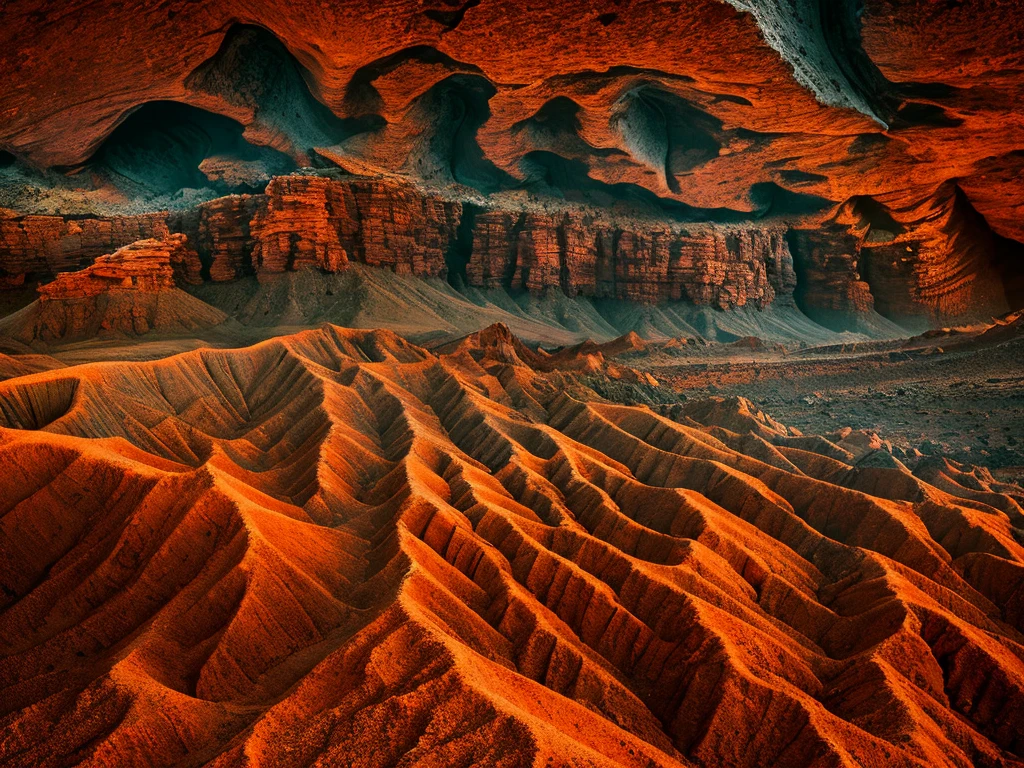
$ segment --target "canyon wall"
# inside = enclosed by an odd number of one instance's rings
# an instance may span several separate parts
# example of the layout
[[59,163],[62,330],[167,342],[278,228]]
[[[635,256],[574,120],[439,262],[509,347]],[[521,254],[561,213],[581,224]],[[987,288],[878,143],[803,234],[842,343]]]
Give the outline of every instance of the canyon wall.
[[764,308],[778,297],[790,297],[796,280],[783,228],[731,229],[709,225],[694,225],[685,228],[653,225],[628,227],[608,223],[580,213],[545,214],[487,211],[474,218],[472,254],[465,270],[469,285],[540,291],[555,286],[571,297],[579,295],[651,303],[681,299],[725,309],[749,304]]
[[510,210],[450,199],[412,184],[385,178],[294,175],[274,178],[262,194],[229,195],[177,212],[95,218],[8,215],[0,219],[0,287],[16,287],[86,266],[98,256],[137,240],[183,233],[202,260],[201,278],[218,283],[255,275],[262,281],[305,267],[337,273],[352,262],[390,269],[400,274],[449,279],[454,285],[624,300],[648,304],[680,300],[721,309],[795,302],[812,319],[834,330],[871,330],[875,311],[911,326],[990,316],[1009,309],[999,264],[992,258],[994,236],[955,191],[938,194],[927,209],[898,214],[923,220],[907,227],[861,202],[839,207],[831,219],[811,226],[774,222],[743,224],[679,223],[651,217],[621,217],[568,204],[556,209]]
[[[170,9],[159,4],[99,2],[78,13],[73,35],[56,0],[29,0],[14,6],[0,36],[0,61],[12,84],[0,92],[0,288],[46,279],[137,239],[184,232],[204,259],[204,279],[219,281],[313,266],[335,271],[354,261],[475,286],[652,302],[686,300],[711,307],[762,306],[792,298],[808,316],[834,329],[864,329],[882,316],[911,328],[989,317],[1024,305],[1024,58],[1014,4],[875,0],[706,0],[611,4],[590,0],[567,9],[539,3],[386,0],[325,8],[320,3],[217,0]],[[311,168],[361,177],[343,182],[286,175]]]
[[71,218],[56,216],[17,216],[13,212],[0,210],[0,290],[23,285],[27,277],[49,279],[61,272],[74,271],[86,266],[99,257],[137,240],[166,237],[169,233],[166,214],[157,213],[134,216],[119,216],[107,218]]

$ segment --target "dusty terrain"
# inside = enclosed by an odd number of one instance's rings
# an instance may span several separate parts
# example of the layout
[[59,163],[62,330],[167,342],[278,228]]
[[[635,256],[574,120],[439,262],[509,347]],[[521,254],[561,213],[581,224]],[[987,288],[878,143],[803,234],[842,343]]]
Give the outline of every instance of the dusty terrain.
[[[326,327],[236,350],[198,350],[151,362],[90,363],[12,378],[0,384],[0,616],[0,762],[6,765],[453,765],[1013,765],[1024,757],[1024,491],[971,467],[940,460],[903,463],[864,432],[825,439],[799,435],[743,399],[670,401],[642,370],[622,364],[646,344],[636,336],[552,353],[531,350],[501,325],[427,351],[389,332]],[[585,384],[599,380],[634,393],[660,392],[655,409],[609,403]]]
[[674,392],[681,389],[687,399],[718,395],[745,396],[788,425],[811,433],[828,434],[844,427],[877,431],[893,444],[901,458],[919,452],[949,456],[957,460],[987,465],[999,476],[1024,480],[1024,334],[1019,319],[998,344],[976,342],[973,334],[939,334],[911,340],[781,351],[764,344],[753,350],[735,344],[677,350],[674,356],[641,353],[626,362],[644,367]]

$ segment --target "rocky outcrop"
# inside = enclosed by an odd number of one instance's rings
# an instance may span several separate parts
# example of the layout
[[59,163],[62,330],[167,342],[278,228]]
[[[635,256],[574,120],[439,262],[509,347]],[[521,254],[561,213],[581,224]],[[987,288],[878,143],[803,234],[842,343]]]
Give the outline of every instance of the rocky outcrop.
[[646,304],[679,301],[722,309],[796,302],[811,319],[833,330],[900,333],[885,317],[910,327],[997,315],[1007,311],[1006,267],[997,258],[999,241],[955,187],[944,188],[924,207],[894,210],[873,199],[856,199],[836,208],[827,220],[810,224],[683,224],[661,219],[621,216],[569,204],[556,211],[506,209],[465,204],[395,179],[293,175],[274,178],[263,194],[230,195],[182,212],[96,219],[37,216],[0,218],[0,273],[9,288],[88,264],[106,245],[142,233],[185,232],[203,263],[202,278],[219,283],[255,274],[265,281],[276,274],[308,268],[337,273],[352,262],[422,277],[456,277],[470,286],[631,301]]
[[830,219],[815,226],[796,228],[788,234],[798,273],[797,303],[812,319],[834,330],[863,329],[876,313],[907,328],[919,331],[936,325],[990,319],[1010,311],[1013,264],[1008,264],[1007,243],[994,234],[957,186],[948,183],[920,205],[899,208],[871,198],[858,198],[838,207]]
[[792,231],[789,236],[795,261],[797,284],[795,296],[798,305],[811,319],[833,330],[843,330],[857,327],[858,318],[869,316],[874,310],[874,302],[869,285],[860,278],[858,267],[862,239],[845,227],[834,225],[817,229]]
[[231,280],[253,272],[262,277],[311,266],[331,273],[343,270],[350,261],[391,269],[397,273],[428,277],[444,276],[447,271],[446,256],[457,233],[462,205],[425,194],[410,185],[380,180],[339,180],[310,176],[275,177],[263,195],[234,195],[199,205],[197,211],[178,218],[180,227],[193,230],[198,251],[209,265],[209,278],[214,281]]
[[182,216],[172,219],[172,229],[188,233],[190,241],[202,256],[209,279],[215,282],[227,282],[255,273],[252,259],[253,243],[251,232],[251,222],[264,202],[262,196],[244,195],[231,195],[205,203]]
[[566,295],[624,299],[648,304],[681,299],[725,309],[752,304],[763,308],[779,297],[790,297],[795,286],[795,275],[783,228],[745,229],[698,225],[685,228],[643,223],[613,224],[579,213],[511,215],[501,211],[488,211],[475,218],[472,256],[466,269],[469,284],[481,287],[504,287],[540,293],[550,288],[560,288]]
[[353,219],[357,225],[351,233],[351,249],[360,263],[391,268],[394,272],[429,277],[447,275],[446,257],[457,237],[463,211],[461,203],[433,196],[409,185],[397,185],[381,181],[360,181],[346,185],[351,195]]
[[142,240],[122,248],[110,255],[101,256],[89,267],[77,272],[62,272],[54,281],[39,288],[40,302],[58,301],[125,292],[155,292],[174,289],[178,283],[199,284],[201,267],[196,253],[187,247],[187,238],[179,233],[160,240],[154,239]]
[[104,218],[75,218],[56,216],[19,216],[9,211],[0,211],[0,289],[23,285],[29,277],[45,279],[63,271],[75,270],[87,265],[100,256],[137,240],[166,237],[168,233],[166,215],[160,213]]
[[81,271],[60,273],[54,281],[39,287],[39,299],[22,310],[0,321],[0,333],[27,343],[56,343],[111,333],[139,335],[155,331],[168,332],[191,331],[218,324],[226,319],[225,315],[179,289],[179,285],[202,283],[201,266],[197,254],[188,247],[186,235],[174,234],[162,239],[141,240],[100,258]]
[[348,255],[340,240],[342,229],[353,227],[339,185],[327,179],[311,177],[285,177],[273,181],[268,187],[265,203],[257,212],[251,224],[251,236],[253,240],[253,264],[258,274],[276,273],[295,270],[307,266],[318,267],[329,272],[337,272],[348,264]]
[[926,328],[938,324],[961,321],[988,320],[1011,310],[1007,281],[1000,259],[1003,246],[957,186],[946,185],[924,204],[891,213],[899,231],[872,229],[865,236],[861,253],[863,279],[869,284],[877,310],[882,314],[909,327]]

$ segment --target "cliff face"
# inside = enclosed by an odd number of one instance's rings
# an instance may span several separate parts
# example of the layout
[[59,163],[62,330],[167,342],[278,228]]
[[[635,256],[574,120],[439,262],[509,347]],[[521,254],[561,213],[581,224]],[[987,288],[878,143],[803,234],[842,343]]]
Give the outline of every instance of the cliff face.
[[263,194],[229,195],[181,212],[79,220],[52,216],[9,216],[0,220],[0,280],[9,288],[89,264],[95,256],[136,239],[184,232],[202,260],[201,278],[219,283],[255,274],[263,281],[281,273],[310,267],[337,273],[351,261],[422,277],[443,277],[475,287],[624,300],[650,304],[680,300],[720,309],[796,302],[812,319],[835,330],[871,330],[877,313],[912,326],[999,315],[1010,307],[997,247],[999,240],[954,186],[944,188],[925,204],[905,211],[859,201],[838,207],[830,219],[815,225],[672,224],[659,219],[620,217],[570,204],[558,211],[512,210],[465,204],[395,179],[293,175],[273,179]]
[[[1024,76],[1020,16],[1011,3],[862,0],[711,0],[611,3],[589,0],[566,8],[507,0],[353,2],[325,9],[322,3],[216,0],[180,8],[136,2],[98,2],[76,13],[74,34],[56,0],[28,0],[12,5],[0,34],[0,68],[11,74],[9,88],[0,89],[0,203],[17,218],[0,223],[1,284],[85,265],[92,258],[135,239],[185,231],[204,257],[206,278],[218,281],[309,266],[338,271],[349,260],[422,275],[451,274],[470,284],[653,301],[682,298],[714,306],[763,305],[789,293],[786,273],[767,268],[793,250],[803,307],[835,326],[856,327],[848,316],[874,313],[914,325],[981,317],[1024,304]],[[343,184],[278,177],[310,166],[375,179]],[[591,211],[627,210],[656,224],[587,220]],[[57,213],[109,217],[97,223],[26,219],[25,214]],[[175,208],[170,220],[116,214]],[[901,227],[883,234],[874,213]],[[867,208],[848,221],[843,211]]]
[[174,289],[180,283],[199,284],[201,267],[196,253],[187,247],[187,237],[175,233],[162,240],[153,239],[141,240],[119,249],[115,253],[99,257],[88,267],[80,271],[59,273],[54,281],[39,287],[40,300],[44,302],[90,297],[105,294],[128,292],[155,292]]
[[624,299],[646,303],[683,299],[724,309],[751,304],[764,308],[779,296],[790,297],[796,280],[783,229],[734,230],[698,225],[684,229],[653,226],[628,228],[598,221],[591,216],[574,213],[547,215],[528,213],[513,215],[499,211],[490,211],[475,217],[472,256],[465,270],[471,286],[504,287],[539,292],[550,287],[560,288],[566,295]]
[[831,219],[811,227],[803,226],[788,233],[798,275],[796,302],[814,320],[837,331],[850,327],[851,319],[874,311],[909,328],[918,329],[961,319],[984,319],[1008,312],[1020,300],[1019,277],[1015,277],[1021,252],[993,232],[956,185],[943,185],[925,202],[905,208],[889,208],[870,198],[857,199],[837,208]]
[[180,290],[178,286],[202,283],[200,262],[197,254],[188,246],[185,234],[171,234],[162,239],[141,240],[119,249],[112,254],[101,256],[84,269],[72,272],[62,272],[50,283],[40,286],[38,300],[24,309],[0,321],[0,334],[18,339],[26,343],[66,341],[106,334],[142,335],[150,332],[191,330],[220,323],[227,319],[222,313]]
[[186,212],[168,216],[169,227],[186,232],[208,265],[209,279],[220,283],[254,273],[265,279],[276,273],[311,267],[334,273],[343,269],[350,260],[424,278],[447,275],[446,256],[456,237],[462,205],[427,195],[409,185],[381,180],[340,181],[312,176],[275,177],[262,195],[237,195],[210,201]]
[[150,238],[162,238],[168,235],[166,216],[158,213],[133,216],[122,216],[107,218],[80,218],[72,219],[54,216],[18,216],[10,212],[0,211],[0,289],[22,285],[29,274],[46,279],[60,272],[76,270],[91,263],[95,258],[135,241]]

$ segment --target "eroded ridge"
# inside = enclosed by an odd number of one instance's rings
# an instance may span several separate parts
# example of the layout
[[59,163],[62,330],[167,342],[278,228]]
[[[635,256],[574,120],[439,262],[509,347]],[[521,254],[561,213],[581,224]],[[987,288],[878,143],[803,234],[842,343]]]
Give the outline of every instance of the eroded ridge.
[[325,327],[238,350],[200,350],[153,362],[88,364],[0,382],[0,763],[7,765],[121,764],[247,766],[364,765],[1011,765],[1024,763],[1024,497],[1016,486],[984,483],[964,467],[932,462],[914,474],[885,452],[798,435],[741,400],[691,403],[666,415],[604,401],[582,386],[569,361],[533,353],[498,325],[433,354],[387,332]]

